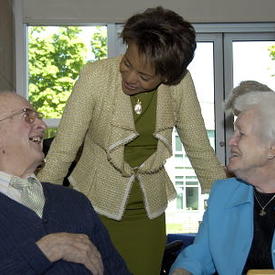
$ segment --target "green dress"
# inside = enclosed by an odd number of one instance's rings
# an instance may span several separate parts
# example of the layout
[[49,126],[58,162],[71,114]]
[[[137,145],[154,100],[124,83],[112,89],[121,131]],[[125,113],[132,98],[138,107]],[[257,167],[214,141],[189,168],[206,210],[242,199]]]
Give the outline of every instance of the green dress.
[[[128,200],[125,212],[121,221],[110,219],[104,216],[99,216],[108,230],[114,244],[126,262],[129,269],[134,275],[159,275],[166,240],[165,221],[165,216],[164,214],[152,220],[148,219],[144,206],[143,197],[139,182],[136,180],[133,184]],[[127,162],[133,167],[140,166],[150,155],[154,153],[157,148],[157,139],[152,135],[155,129],[156,115],[157,91],[144,93],[131,96],[131,100],[133,108],[139,98],[142,103],[142,113],[138,116],[134,111],[134,117],[136,130],[140,135],[134,140],[125,146],[124,157]]]

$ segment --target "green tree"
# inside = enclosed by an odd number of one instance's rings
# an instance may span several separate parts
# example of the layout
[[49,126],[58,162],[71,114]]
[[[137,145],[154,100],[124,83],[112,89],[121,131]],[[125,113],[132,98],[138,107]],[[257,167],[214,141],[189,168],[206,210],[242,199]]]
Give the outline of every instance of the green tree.
[[79,74],[80,69],[83,65],[85,61],[85,56],[87,50],[84,43],[79,40],[78,35],[81,31],[79,27],[71,26],[67,27],[59,27],[55,34],[50,34],[46,31],[46,27],[34,27],[30,28],[29,39],[29,49],[28,53],[29,69],[29,98],[35,108],[44,114],[46,118],[58,118],[62,115],[64,107],[72,89],[74,83]]
[[107,57],[107,33],[106,28],[103,28],[98,26],[97,25],[96,30],[92,36],[91,43],[91,50],[94,55],[94,60],[97,60],[102,59]]

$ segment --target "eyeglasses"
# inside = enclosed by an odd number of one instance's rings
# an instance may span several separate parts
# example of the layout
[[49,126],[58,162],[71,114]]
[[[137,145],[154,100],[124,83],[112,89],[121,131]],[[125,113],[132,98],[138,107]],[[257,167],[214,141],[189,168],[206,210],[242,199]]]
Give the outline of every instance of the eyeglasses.
[[11,118],[17,115],[19,115],[23,113],[24,120],[29,124],[33,124],[36,118],[37,119],[41,120],[43,118],[43,114],[29,108],[25,108],[8,116],[1,119],[0,118],[0,122],[7,119]]

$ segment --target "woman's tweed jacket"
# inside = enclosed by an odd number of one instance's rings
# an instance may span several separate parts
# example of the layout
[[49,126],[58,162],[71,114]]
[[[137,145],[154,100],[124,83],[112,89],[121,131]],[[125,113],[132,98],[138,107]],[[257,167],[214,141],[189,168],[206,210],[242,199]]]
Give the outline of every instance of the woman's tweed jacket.
[[175,86],[159,85],[157,92],[156,126],[153,135],[158,139],[157,150],[140,167],[132,168],[124,161],[124,145],[138,136],[135,128],[130,97],[121,90],[121,76],[119,70],[121,57],[117,57],[87,64],[83,69],[66,106],[58,131],[46,159],[46,165],[39,175],[40,180],[61,184],[65,175],[79,148],[84,141],[83,153],[69,179],[74,188],[84,193],[91,201],[95,209],[98,213],[117,220],[122,218],[129,193],[135,177],[139,180],[143,192],[145,205],[148,216],[151,220],[163,213],[167,206],[168,201],[174,199],[176,195],[175,189],[164,168],[165,160],[172,155],[172,131],[175,126],[204,191],[209,189],[211,184],[215,179],[224,178],[225,174],[223,168],[219,163],[209,143],[199,105],[190,73],[188,72],[179,85]]

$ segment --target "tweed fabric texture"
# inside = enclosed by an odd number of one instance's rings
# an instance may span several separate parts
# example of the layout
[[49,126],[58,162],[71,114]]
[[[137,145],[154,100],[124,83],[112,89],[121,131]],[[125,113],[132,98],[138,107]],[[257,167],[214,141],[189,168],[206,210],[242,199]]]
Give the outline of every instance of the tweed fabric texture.
[[119,221],[123,215],[133,180],[138,177],[144,197],[145,205],[148,217],[152,219],[162,214],[166,208],[169,200],[176,198],[176,191],[164,168],[165,160],[172,155],[172,130],[176,127],[187,154],[198,177],[204,191],[209,190],[212,182],[217,179],[226,177],[224,170],[218,161],[209,143],[199,104],[191,76],[189,71],[179,85],[173,86],[160,85],[157,90],[156,128],[153,134],[158,140],[157,149],[140,167],[133,169],[124,160],[124,145],[134,139],[138,134],[135,128],[130,97],[121,90],[121,76],[119,70],[120,57],[103,60],[85,65],[64,110],[56,138],[53,142],[46,159],[46,165],[38,175],[40,179],[58,184],[62,183],[70,164],[74,159],[78,150],[84,139],[84,145],[82,155],[70,177],[70,181],[76,189],[84,193],[91,201],[96,211],[101,214]]

